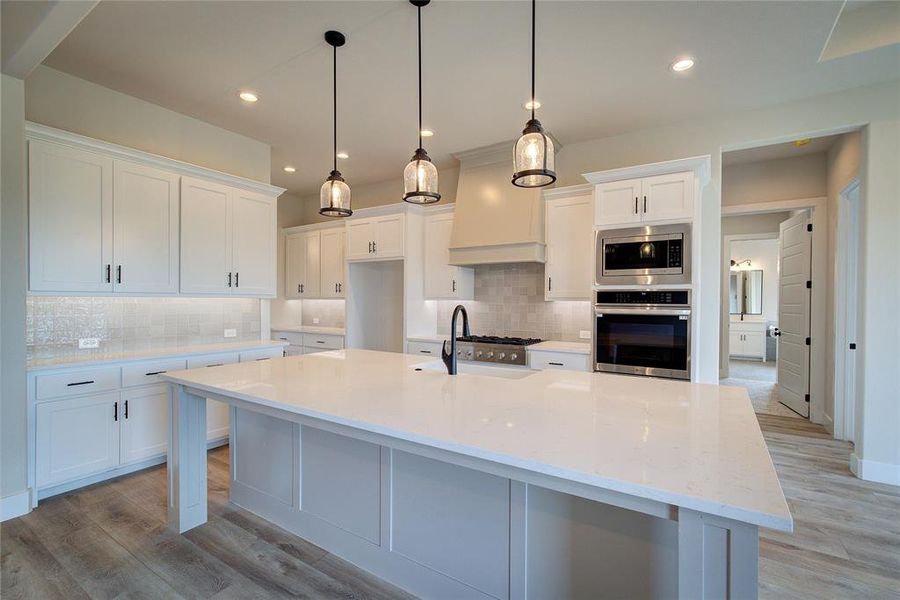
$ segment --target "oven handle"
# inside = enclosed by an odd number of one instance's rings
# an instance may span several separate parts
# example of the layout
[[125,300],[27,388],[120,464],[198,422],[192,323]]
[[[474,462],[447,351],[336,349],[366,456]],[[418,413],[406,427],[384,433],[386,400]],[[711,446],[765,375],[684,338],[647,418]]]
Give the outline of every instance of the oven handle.
[[649,314],[663,316],[690,316],[692,310],[688,309],[675,309],[648,307],[646,308],[639,308],[607,307],[597,305],[594,310],[595,316],[599,316],[603,314],[620,314],[643,315]]

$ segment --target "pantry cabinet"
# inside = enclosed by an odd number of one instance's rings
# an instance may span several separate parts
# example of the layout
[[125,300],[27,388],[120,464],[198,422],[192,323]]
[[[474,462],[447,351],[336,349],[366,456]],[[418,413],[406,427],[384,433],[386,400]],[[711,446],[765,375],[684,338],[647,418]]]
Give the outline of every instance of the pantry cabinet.
[[545,300],[589,300],[591,296],[591,274],[593,254],[593,236],[590,224],[593,207],[591,191],[580,186],[574,190],[560,189],[545,193],[545,228],[546,256],[544,286]]
[[347,260],[379,260],[399,258],[403,258],[405,253],[405,238],[404,234],[405,220],[405,214],[393,214],[354,220],[348,220],[346,229],[347,239]]
[[450,211],[427,216],[424,223],[424,294],[426,299],[447,299],[470,300],[474,299],[474,269],[470,267],[461,267],[449,264],[449,247],[453,223],[454,213]]
[[288,230],[285,239],[285,295],[289,298],[309,299],[324,298],[344,298],[344,228],[331,228]]
[[692,219],[694,211],[694,174],[690,172],[679,172],[598,184],[595,188],[595,201],[594,224],[598,226],[621,225],[637,223]]

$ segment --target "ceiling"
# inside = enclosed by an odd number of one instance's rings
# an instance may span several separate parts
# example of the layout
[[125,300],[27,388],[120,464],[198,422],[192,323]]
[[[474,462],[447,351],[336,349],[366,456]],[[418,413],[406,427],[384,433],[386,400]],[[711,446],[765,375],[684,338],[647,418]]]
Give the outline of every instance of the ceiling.
[[[329,28],[346,33],[348,44],[339,50],[339,149],[351,155],[338,166],[351,185],[398,178],[416,146],[415,10],[404,0],[349,2],[120,2],[103,0],[44,62],[49,66],[265,142],[272,146],[272,182],[300,194],[315,192],[331,168],[331,55],[321,36]],[[894,46],[817,63],[842,2],[578,2],[545,0],[537,4],[537,97],[543,104],[538,116],[563,145],[669,122],[768,105],[896,78],[900,69],[900,48]],[[425,125],[437,133],[424,144],[438,165],[453,164],[452,153],[516,138],[528,116],[521,106],[529,98],[529,4],[524,2],[436,2],[423,9]],[[678,76],[667,69],[676,56],[696,56],[696,68]],[[261,98],[254,106],[238,101],[237,91],[252,88]],[[298,168],[291,176],[281,170],[286,163]]]
[[725,166],[771,160],[777,160],[809,155],[826,153],[841,135],[832,135],[808,139],[808,143],[798,146],[793,141],[779,144],[774,144],[735,151],[726,152],[722,154],[722,165]]

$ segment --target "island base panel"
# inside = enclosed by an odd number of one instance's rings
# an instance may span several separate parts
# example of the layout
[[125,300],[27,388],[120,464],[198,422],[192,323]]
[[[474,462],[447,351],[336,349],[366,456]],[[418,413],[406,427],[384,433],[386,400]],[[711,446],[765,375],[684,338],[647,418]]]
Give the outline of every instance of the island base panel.
[[181,533],[207,522],[207,400],[178,385],[171,385],[169,392],[169,432],[167,456],[168,492],[168,515],[169,527]]

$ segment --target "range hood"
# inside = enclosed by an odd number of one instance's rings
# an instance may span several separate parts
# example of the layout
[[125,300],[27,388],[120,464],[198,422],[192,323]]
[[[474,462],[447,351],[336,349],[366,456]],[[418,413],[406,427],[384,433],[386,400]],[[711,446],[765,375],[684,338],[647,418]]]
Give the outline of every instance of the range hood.
[[455,206],[455,212],[449,250],[451,264],[460,266],[499,263],[545,262],[544,215],[541,188],[524,189],[511,184],[513,140],[485,148],[454,154],[461,164]]

